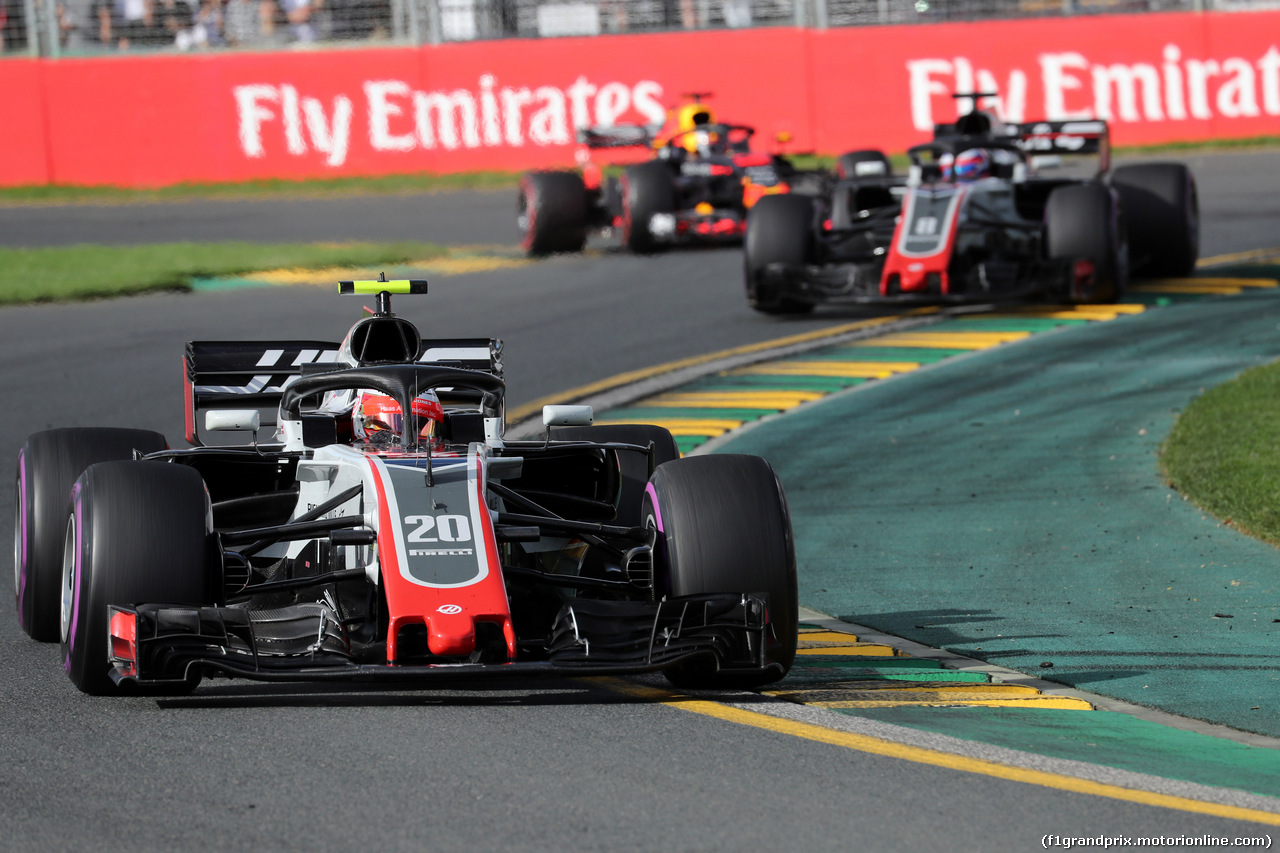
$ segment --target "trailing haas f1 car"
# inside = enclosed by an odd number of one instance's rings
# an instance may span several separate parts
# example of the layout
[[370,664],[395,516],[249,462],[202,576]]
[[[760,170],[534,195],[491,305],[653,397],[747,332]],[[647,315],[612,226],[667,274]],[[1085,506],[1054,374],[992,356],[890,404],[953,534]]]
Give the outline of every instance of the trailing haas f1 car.
[[[910,175],[893,176],[888,159],[880,151],[856,151],[839,158],[836,175],[820,198],[793,196],[763,199],[751,210],[745,244],[745,281],[748,304],[765,313],[803,312],[820,303],[924,302],[941,303],[1037,299],[1077,303],[1116,301],[1131,276],[1182,276],[1194,270],[1199,246],[1199,215],[1195,182],[1187,167],[1173,162],[1110,167],[1107,125],[1103,121],[1043,122],[1003,126],[976,109],[951,125],[939,125],[934,141],[910,149]],[[1037,174],[1034,167],[1044,159],[1061,165],[1063,155],[1096,154],[1099,171],[1087,179]]]
[[[819,173],[799,170],[785,156],[750,151],[753,127],[718,123],[711,108],[701,101],[701,93],[672,111],[671,128],[665,132],[653,126],[625,125],[580,131],[582,173],[567,171],[528,172],[522,179],[518,201],[518,220],[525,250],[532,255],[581,251],[590,231],[619,231],[625,249],[639,253],[656,252],[673,245],[740,241],[745,231],[747,211],[763,197],[789,192],[796,181],[817,181]],[[590,151],[639,146],[650,148],[656,159],[626,167],[620,178],[608,177],[590,159]]]
[[[61,642],[66,673],[83,692],[185,691],[209,676],[272,680],[395,680],[411,682],[503,675],[663,672],[677,686],[756,685],[783,677],[795,656],[797,624],[795,560],[785,496],[768,462],[753,456],[680,457],[668,431],[650,426],[592,426],[589,406],[544,408],[545,437],[521,442],[504,439],[502,343],[489,339],[423,341],[413,324],[390,311],[390,294],[425,292],[426,282],[342,282],[344,292],[377,294],[377,311],[355,324],[343,341],[190,342],[184,357],[188,449],[168,449],[163,435],[141,429],[57,429],[31,435],[18,457],[14,578],[20,625],[36,640]],[[274,444],[255,441],[262,427],[277,426]],[[248,444],[223,443],[239,432]]]

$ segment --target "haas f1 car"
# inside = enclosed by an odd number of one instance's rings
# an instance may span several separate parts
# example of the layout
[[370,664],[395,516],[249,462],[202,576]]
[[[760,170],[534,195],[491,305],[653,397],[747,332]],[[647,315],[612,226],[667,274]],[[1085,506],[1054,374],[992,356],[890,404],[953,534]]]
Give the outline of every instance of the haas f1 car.
[[[740,242],[746,229],[747,211],[762,198],[790,192],[796,182],[813,182],[819,173],[798,170],[786,156],[751,151],[750,142],[755,130],[748,126],[717,123],[711,108],[696,99],[673,110],[672,128],[668,133],[652,126],[625,125],[580,131],[582,171],[538,171],[523,176],[518,199],[518,221],[525,250],[532,255],[582,251],[590,232],[620,232],[623,247],[637,253],[657,252],[675,244]],[[625,167],[620,177],[605,176],[599,165],[590,162],[590,151],[642,146],[651,149],[655,159]]]
[[[826,191],[818,198],[794,196],[762,199],[750,213],[745,245],[745,281],[748,304],[765,313],[804,312],[819,303],[954,303],[1038,299],[1075,303],[1115,301],[1122,296],[1130,276],[1183,276],[1194,270],[1199,246],[1199,214],[1194,177],[1182,163],[1151,163],[1110,168],[1106,122],[1043,122],[995,127],[988,114],[974,111],[953,124],[939,126],[933,141],[909,149],[910,175],[893,176],[888,158],[879,151],[856,151],[842,156]],[[1097,173],[1089,177],[1045,176],[1034,169],[1042,161],[1061,166],[1064,155],[1096,154]]]
[[[542,413],[547,433],[534,441],[504,439],[502,344],[488,339],[423,341],[414,325],[390,311],[390,293],[425,292],[426,282],[343,282],[343,290],[377,295],[378,310],[354,325],[342,341],[190,342],[184,357],[188,449],[168,449],[164,436],[143,429],[61,428],[31,435],[18,456],[14,578],[20,625],[37,641],[61,641],[65,670],[78,688],[92,694],[186,691],[208,677],[303,681],[344,679],[422,681],[503,675],[663,672],[677,686],[756,685],[783,677],[795,656],[797,624],[795,560],[785,496],[769,464],[757,456],[680,457],[669,432],[652,426],[592,426],[589,406],[551,406]],[[258,431],[275,426],[273,443],[258,443]]]

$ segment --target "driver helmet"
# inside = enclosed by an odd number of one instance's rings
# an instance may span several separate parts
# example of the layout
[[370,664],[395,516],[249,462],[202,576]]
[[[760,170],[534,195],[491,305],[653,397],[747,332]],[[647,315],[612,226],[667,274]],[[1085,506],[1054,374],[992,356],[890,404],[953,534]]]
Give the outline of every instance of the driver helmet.
[[974,148],[963,151],[956,155],[951,167],[953,179],[958,182],[972,182],[991,175],[991,158],[987,150]]
[[675,130],[677,143],[689,153],[704,156],[712,152],[713,147],[719,140],[719,134],[709,128],[717,123],[714,111],[707,105],[696,101],[681,105],[675,111]]
[[705,157],[712,155],[720,139],[719,134],[713,131],[702,129],[686,132],[683,137],[683,146],[690,153]]
[[[352,413],[352,426],[356,441],[382,446],[398,443],[404,425],[400,406],[394,397],[375,391],[362,391],[357,396]],[[418,424],[417,431],[419,441],[431,447],[438,447],[442,442],[438,428],[443,418],[443,410],[437,395],[432,390],[415,397],[411,405],[411,411]]]
[[686,132],[701,128],[716,123],[716,118],[712,109],[705,104],[696,101],[680,106],[676,112],[677,131]]

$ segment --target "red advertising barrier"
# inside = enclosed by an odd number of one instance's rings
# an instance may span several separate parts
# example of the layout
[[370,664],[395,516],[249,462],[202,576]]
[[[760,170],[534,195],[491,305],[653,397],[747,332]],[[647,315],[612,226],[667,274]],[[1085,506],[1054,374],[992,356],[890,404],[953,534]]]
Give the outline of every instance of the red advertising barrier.
[[897,151],[926,138],[933,123],[955,119],[952,91],[996,90],[1006,120],[1108,118],[1118,145],[1280,135],[1280,12],[1177,13],[827,30],[769,29],[447,44],[433,47],[249,54],[130,56],[0,62],[0,87],[13,131],[0,137],[0,185],[52,183],[156,186],[184,182],[525,168],[572,164],[576,126],[658,120],[685,90],[712,91],[722,120],[756,125],[766,146],[780,130],[793,134],[791,149],[833,153],[867,146]]
[[0,135],[0,185],[40,185],[48,183],[52,180],[47,142],[45,102],[41,78],[41,63],[35,60],[15,59],[0,64],[0,103],[5,114],[4,133]]
[[851,40],[848,35],[867,32],[831,31],[810,33],[815,98],[821,103],[848,105],[848,109],[829,109],[814,129],[817,149],[831,151],[870,145],[898,150],[921,138],[936,121],[953,121],[956,108],[950,95],[956,91],[998,91],[1000,112],[1007,121],[1107,118],[1116,144],[1127,145],[1277,135],[1280,123],[1280,14],[1266,13],[1174,13],[884,28],[871,39]]

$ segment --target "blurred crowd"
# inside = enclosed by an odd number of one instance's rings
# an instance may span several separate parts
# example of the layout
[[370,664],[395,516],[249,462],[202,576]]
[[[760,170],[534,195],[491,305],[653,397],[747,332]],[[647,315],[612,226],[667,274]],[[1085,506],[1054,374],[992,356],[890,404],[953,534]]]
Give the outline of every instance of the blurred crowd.
[[[511,37],[534,37],[780,25],[856,26],[1005,18],[1211,9],[1226,10],[1274,7],[1280,0],[0,0],[0,53],[26,51],[49,55],[54,32],[58,39],[56,52],[77,54],[129,49],[269,48],[323,41],[395,39],[415,43]],[[32,10],[38,24],[28,27],[25,19]],[[27,42],[32,36],[40,42],[33,48]]]
[[[293,43],[306,43],[324,40],[372,40],[390,38],[390,0],[56,0],[54,14],[61,50],[79,53],[140,48],[198,49],[203,48],[267,48]],[[0,51],[27,47],[26,0],[0,0]],[[34,7],[39,18],[42,14],[51,0],[36,0]]]

